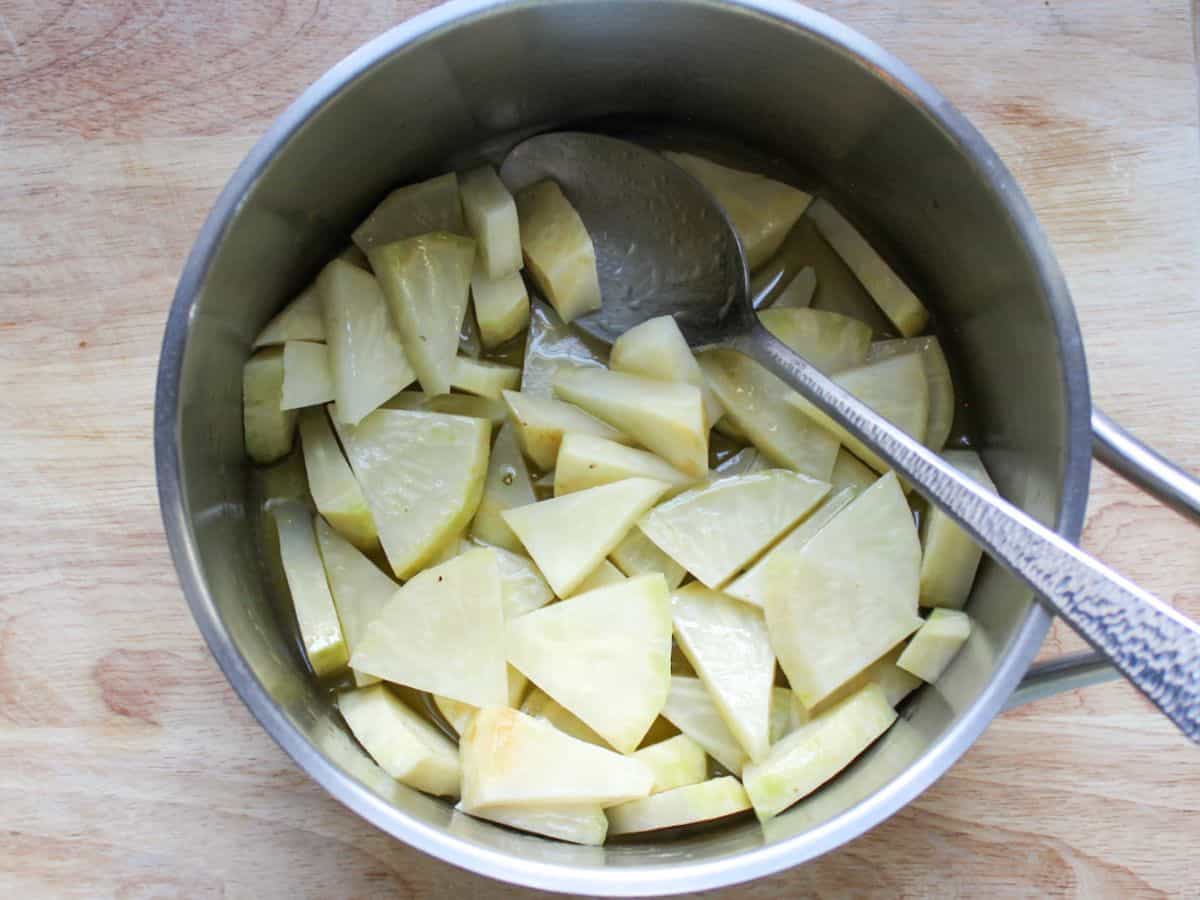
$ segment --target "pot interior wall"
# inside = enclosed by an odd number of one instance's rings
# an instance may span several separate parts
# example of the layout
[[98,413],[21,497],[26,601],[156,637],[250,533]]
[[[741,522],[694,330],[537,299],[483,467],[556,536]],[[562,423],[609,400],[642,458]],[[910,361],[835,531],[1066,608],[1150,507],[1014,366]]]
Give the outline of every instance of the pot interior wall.
[[926,688],[905,708],[899,726],[829,788],[762,828],[748,820],[670,841],[634,841],[604,848],[576,848],[514,833],[456,814],[444,803],[378,780],[307,675],[294,640],[294,623],[277,613],[278,590],[257,550],[255,509],[242,450],[240,371],[256,331],[343,246],[350,229],[391,187],[462,163],[517,131],[617,114],[670,121],[731,136],[814,175],[913,281],[932,308],[975,410],[975,434],[1004,494],[1046,522],[1054,522],[1061,499],[1067,427],[1065,388],[1047,292],[1002,202],[954,140],[881,74],[817,35],[757,14],[698,4],[685,16],[673,2],[632,2],[619,11],[610,3],[519,6],[443,30],[391,55],[329,101],[287,140],[253,185],[214,254],[192,316],[183,366],[180,431],[187,507],[207,585],[243,658],[292,722],[333,760],[389,798],[400,811],[476,844],[538,862],[613,867],[709,861],[798,835],[832,818],[901,774],[951,727],[978,697],[1029,611],[1029,595],[987,563],[969,607],[979,626],[941,686]]

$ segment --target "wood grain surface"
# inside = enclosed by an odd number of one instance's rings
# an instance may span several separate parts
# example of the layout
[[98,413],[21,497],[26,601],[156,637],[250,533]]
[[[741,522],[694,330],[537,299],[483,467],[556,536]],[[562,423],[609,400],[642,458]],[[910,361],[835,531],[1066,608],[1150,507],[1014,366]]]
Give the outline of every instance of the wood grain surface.
[[[342,808],[292,765],[238,701],[207,652],[181,598],[159,523],[151,445],[153,382],[166,310],[190,243],[222,184],[254,140],[302,88],[360,43],[431,4],[374,0],[0,0],[0,578],[0,896],[236,897],[517,896],[523,892],[451,868],[399,844]],[[1200,471],[1200,204],[1196,77],[1189,7],[1183,0],[890,0],[815,4],[887,46],[939,86],[988,136],[1024,185],[1059,254],[1080,312],[1097,403],[1171,457]],[[1003,715],[941,781],[895,818],[850,845],[800,869],[724,892],[723,896],[1198,896],[1196,849],[1200,834],[1200,755],[1128,687],[1115,682],[1064,695]],[[1099,469],[1094,477],[1085,546],[1193,616],[1200,616],[1200,532]],[[1046,655],[1077,646],[1066,629],[1057,627]]]

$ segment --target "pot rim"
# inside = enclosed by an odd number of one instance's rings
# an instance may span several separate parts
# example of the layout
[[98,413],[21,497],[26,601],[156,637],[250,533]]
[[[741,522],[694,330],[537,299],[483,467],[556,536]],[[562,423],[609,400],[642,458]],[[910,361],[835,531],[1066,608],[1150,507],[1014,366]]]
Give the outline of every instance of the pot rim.
[[[1052,616],[1036,602],[1008,645],[985,689],[953,726],[903,774],[830,821],[794,838],[714,861],[615,868],[576,867],[535,862],[480,847],[402,813],[324,756],[284,715],[235,646],[219,614],[202,572],[181,479],[179,387],[192,312],[212,261],[242,201],[282,146],[339,92],[394,53],[470,21],[518,7],[557,5],[571,0],[452,0],[390,29],[341,60],[296,99],[251,150],[222,191],[201,230],[178,283],[166,325],[157,378],[154,425],[156,472],[165,531],[182,587],[198,627],[225,676],[259,723],[293,760],[337,800],[380,829],[426,853],[470,871],[526,887],[609,896],[669,894],[715,888],[769,875],[826,853],[884,821],[926,789],[966,751],[999,712],[1037,654]],[[679,5],[723,9],[768,20],[778,27],[809,32],[881,73],[907,92],[912,103],[962,149],[1021,235],[1049,298],[1049,312],[1059,346],[1067,417],[1063,492],[1055,529],[1074,542],[1081,533],[1090,477],[1091,405],[1082,339],[1067,286],[1040,225],[1018,184],[985,139],[951,103],[909,67],[854,30],[818,12],[780,0],[672,0]]]

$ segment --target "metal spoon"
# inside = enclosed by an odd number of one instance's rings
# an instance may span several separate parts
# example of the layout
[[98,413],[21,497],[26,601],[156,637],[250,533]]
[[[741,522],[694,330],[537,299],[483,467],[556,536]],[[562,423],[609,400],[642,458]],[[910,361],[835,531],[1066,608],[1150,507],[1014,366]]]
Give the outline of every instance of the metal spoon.
[[629,328],[651,317],[672,314],[692,347],[717,346],[736,350],[759,362],[843,426],[963,527],[991,557],[1024,581],[1058,614],[1104,655],[1193,741],[1200,742],[1200,627],[1047,528],[1016,507],[965,478],[936,455],[830,381],[760,325],[750,303],[748,269],[738,237],[708,191],[684,171],[653,150],[610,137],[582,132],[554,132],[533,137],[515,146],[502,166],[502,178],[514,190],[548,177],[556,181],[578,211],[594,241],[604,307],[572,323],[608,344]]

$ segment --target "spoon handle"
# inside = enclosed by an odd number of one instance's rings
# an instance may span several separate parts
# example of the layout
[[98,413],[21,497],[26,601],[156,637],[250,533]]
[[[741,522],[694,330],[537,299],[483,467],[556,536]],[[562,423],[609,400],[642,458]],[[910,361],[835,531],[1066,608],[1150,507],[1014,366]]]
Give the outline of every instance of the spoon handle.
[[731,342],[731,346],[756,360],[843,426],[915,486],[918,491],[962,526],[991,557],[1027,583],[1051,608],[1103,654],[1192,740],[1200,743],[1200,627],[1098,561],[1016,507],[979,486],[829,380],[759,324]]

